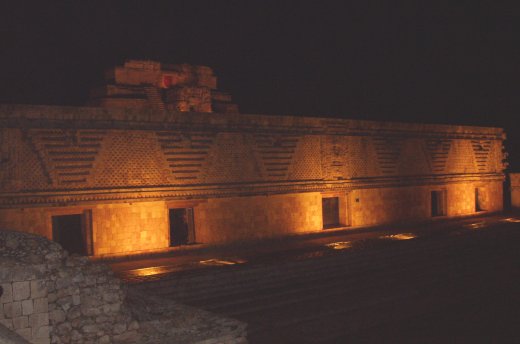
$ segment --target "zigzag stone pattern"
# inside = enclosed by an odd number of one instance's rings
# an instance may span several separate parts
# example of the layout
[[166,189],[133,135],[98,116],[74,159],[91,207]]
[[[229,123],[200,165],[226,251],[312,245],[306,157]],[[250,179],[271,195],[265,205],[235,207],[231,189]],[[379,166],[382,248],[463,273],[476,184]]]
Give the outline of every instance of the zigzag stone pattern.
[[451,140],[441,139],[427,139],[426,142],[426,146],[428,151],[430,155],[432,172],[435,173],[443,173],[445,170],[451,145]]
[[73,186],[86,184],[94,166],[95,161],[102,144],[103,139],[106,134],[105,130],[88,130],[54,129],[50,130],[44,129],[34,129],[28,131],[27,135],[36,149],[54,183],[61,186]]
[[377,158],[378,164],[383,175],[389,175],[396,174],[398,167],[399,157],[401,152],[402,144],[402,139],[389,137],[388,138],[382,137],[374,137],[373,140],[375,148],[377,154]]
[[286,179],[288,174],[289,168],[292,162],[294,153],[300,139],[300,137],[295,135],[267,134],[255,134],[256,149],[262,165],[265,177],[268,179]]
[[491,146],[491,140],[473,140],[471,141],[475,158],[478,172],[485,172],[488,168],[488,157],[490,152]]
[[215,134],[211,133],[185,133],[170,131],[156,131],[157,137],[172,173],[176,181],[196,182],[202,178],[202,174],[204,169],[204,165],[208,157],[209,151],[215,139]]

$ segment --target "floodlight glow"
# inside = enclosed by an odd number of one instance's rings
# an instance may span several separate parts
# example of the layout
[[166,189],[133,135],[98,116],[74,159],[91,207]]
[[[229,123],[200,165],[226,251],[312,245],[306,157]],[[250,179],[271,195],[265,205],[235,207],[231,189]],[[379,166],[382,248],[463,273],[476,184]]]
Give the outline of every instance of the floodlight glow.
[[150,267],[131,270],[130,270],[126,273],[132,276],[138,276],[143,277],[155,275],[163,274],[171,272],[175,270],[175,268],[171,266],[159,266],[155,267]]
[[325,245],[328,247],[332,249],[337,250],[347,249],[352,247],[352,242],[348,241],[344,241],[340,242],[335,242]]
[[478,229],[482,228],[487,227],[487,225],[485,221],[481,221],[479,222],[471,223],[464,226],[465,228],[472,229]]
[[241,259],[233,260],[224,260],[213,258],[212,259],[204,260],[199,261],[200,264],[211,266],[221,266],[232,265],[244,263],[247,261]]
[[516,223],[520,223],[520,219],[511,217],[512,218],[507,218],[500,220],[504,222]]
[[400,234],[388,235],[379,237],[382,239],[399,240],[408,240],[413,239],[417,237],[415,234],[411,233],[398,233]]

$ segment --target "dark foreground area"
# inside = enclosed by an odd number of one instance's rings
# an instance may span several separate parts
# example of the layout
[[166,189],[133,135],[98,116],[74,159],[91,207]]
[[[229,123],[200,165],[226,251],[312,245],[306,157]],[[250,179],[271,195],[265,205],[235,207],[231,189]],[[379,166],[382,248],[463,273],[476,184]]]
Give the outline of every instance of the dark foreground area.
[[267,260],[258,259],[254,262],[156,275],[153,280],[142,280],[130,287],[138,291],[170,299],[248,322],[248,340],[253,343],[520,343],[520,221],[518,216],[510,218],[504,216],[464,221],[399,235],[373,235],[355,240],[319,246],[294,259]]

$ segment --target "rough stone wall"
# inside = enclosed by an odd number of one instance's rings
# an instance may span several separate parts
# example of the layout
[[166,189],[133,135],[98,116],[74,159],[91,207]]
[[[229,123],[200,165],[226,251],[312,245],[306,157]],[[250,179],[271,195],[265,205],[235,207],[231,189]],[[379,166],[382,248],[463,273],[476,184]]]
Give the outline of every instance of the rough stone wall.
[[14,331],[21,336],[32,343],[45,344],[50,342],[50,332],[48,306],[48,301],[46,289],[46,283],[41,272],[18,263],[14,261],[0,261],[0,286],[2,289],[2,294],[0,297],[0,323],[9,329]]
[[122,342],[135,343],[138,339],[138,324],[123,306],[125,295],[119,280],[114,277],[108,266],[90,263],[87,258],[71,257],[57,244],[35,235],[4,230],[0,230],[0,284],[3,290],[0,302],[2,309],[0,320],[4,326],[18,333],[32,343],[107,343]]

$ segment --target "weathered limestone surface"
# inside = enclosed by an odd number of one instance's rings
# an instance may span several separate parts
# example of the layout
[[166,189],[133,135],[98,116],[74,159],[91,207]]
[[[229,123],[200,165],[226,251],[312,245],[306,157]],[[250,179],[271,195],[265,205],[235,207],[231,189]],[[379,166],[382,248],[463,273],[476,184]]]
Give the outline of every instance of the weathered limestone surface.
[[5,344],[31,344],[27,340],[15,332],[14,332],[6,327],[1,323],[0,324],[0,343]]
[[0,283],[3,293],[0,299],[1,310],[0,320],[4,326],[18,334],[32,343],[88,343],[137,342],[139,325],[123,305],[125,293],[118,279],[114,277],[108,266],[90,263],[87,258],[70,256],[57,244],[42,237],[29,234],[2,230],[0,234]]
[[140,343],[147,344],[157,344],[161,343],[182,344],[186,343],[201,344],[242,344],[247,343],[247,325],[234,319],[224,318],[206,311],[180,304],[172,300],[143,295],[142,289],[130,290],[128,295],[133,312],[140,323],[144,333]]
[[58,244],[36,235],[4,230],[0,230],[0,284],[2,291],[0,298],[0,343],[23,344],[29,342],[35,344],[64,343],[141,343],[145,344],[188,343],[246,343],[246,325],[238,321],[225,318],[203,311],[158,299],[149,299],[144,295],[134,293],[130,300],[126,299],[127,291],[107,265],[90,262],[86,257],[70,256]]

